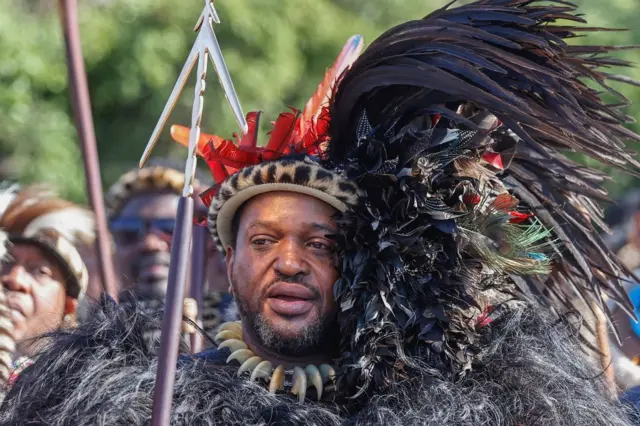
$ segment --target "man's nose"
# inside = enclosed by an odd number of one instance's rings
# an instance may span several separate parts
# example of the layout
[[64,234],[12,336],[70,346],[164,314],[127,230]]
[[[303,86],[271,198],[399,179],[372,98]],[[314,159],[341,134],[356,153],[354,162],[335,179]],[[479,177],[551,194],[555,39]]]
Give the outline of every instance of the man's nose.
[[22,266],[18,264],[14,264],[6,267],[2,275],[1,280],[3,286],[10,291],[28,293],[30,292],[31,286],[29,278],[26,272]]
[[170,250],[171,242],[171,236],[166,235],[159,231],[154,229],[150,229],[142,238],[139,244],[139,248],[141,251],[156,252],[167,252]]
[[306,275],[310,273],[309,265],[304,256],[304,247],[302,247],[294,241],[288,240],[283,240],[278,243],[278,256],[274,265],[275,270],[285,276]]

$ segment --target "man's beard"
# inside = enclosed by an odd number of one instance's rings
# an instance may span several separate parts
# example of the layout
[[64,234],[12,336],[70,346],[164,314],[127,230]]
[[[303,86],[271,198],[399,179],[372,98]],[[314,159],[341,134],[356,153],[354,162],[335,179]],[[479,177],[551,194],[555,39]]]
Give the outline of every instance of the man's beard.
[[323,323],[320,318],[302,330],[301,334],[293,337],[285,337],[279,334],[271,325],[262,313],[253,313],[248,316],[244,316],[249,321],[250,325],[263,346],[284,355],[293,356],[306,356],[316,354],[323,351],[323,344],[325,341],[325,328]]
[[[243,319],[243,325],[252,330],[263,347],[287,356],[307,356],[327,352],[327,342],[331,341],[329,338],[332,333],[333,326],[335,319],[331,316],[323,318],[318,314],[316,320],[295,336],[282,336],[278,330],[269,322],[263,313],[249,307],[246,300],[242,300],[235,284],[236,283],[232,283],[236,296],[236,301],[240,314]],[[258,306],[264,306],[265,297],[264,292],[258,300]]]
[[[147,299],[164,299],[167,291],[168,283],[168,271],[170,263],[170,253],[164,252],[148,252],[139,254],[133,261],[132,270],[132,274],[135,278],[132,290],[138,298]],[[145,269],[151,267],[160,267],[160,273],[146,273]]]

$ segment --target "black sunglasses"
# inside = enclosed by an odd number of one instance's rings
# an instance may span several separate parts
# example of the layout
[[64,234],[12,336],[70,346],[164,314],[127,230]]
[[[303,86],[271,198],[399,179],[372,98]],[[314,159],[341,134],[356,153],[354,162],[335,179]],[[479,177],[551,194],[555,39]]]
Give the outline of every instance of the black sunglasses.
[[156,230],[168,235],[172,235],[174,231],[176,223],[176,219],[145,219],[137,217],[122,217],[111,220],[110,224],[110,230],[114,237],[124,242],[133,242],[142,238],[152,230]]

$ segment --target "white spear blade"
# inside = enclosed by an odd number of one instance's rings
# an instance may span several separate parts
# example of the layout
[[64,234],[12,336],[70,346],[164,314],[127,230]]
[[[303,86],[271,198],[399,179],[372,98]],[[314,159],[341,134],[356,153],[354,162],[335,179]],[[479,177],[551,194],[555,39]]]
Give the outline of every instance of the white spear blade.
[[196,41],[193,46],[176,82],[169,98],[150,138],[146,146],[139,163],[140,168],[144,167],[150,156],[158,140],[160,135],[166,124],[170,115],[176,104],[200,55],[198,42]]
[[248,130],[248,126],[238,97],[225,62],[218,42],[212,27],[213,24],[210,19],[208,31],[206,31],[207,39],[207,48],[210,54],[211,60],[215,68],[216,73],[225,93],[225,96],[231,107],[235,118],[241,130],[242,134],[246,134]]
[[[139,167],[142,168],[148,160],[178,100],[195,65],[199,58],[205,58],[209,55],[214,66],[227,100],[232,109],[235,118],[243,135],[248,131],[248,126],[219,45],[212,24],[221,22],[211,0],[205,0],[205,5],[194,29],[198,34],[193,46],[155,128],[139,162]],[[190,146],[190,154],[196,149]],[[198,101],[194,98],[194,105]],[[202,84],[206,83],[203,78]],[[199,81],[202,76],[198,76]],[[192,125],[192,134],[194,130]]]
[[209,8],[210,13],[211,11],[211,16],[214,22],[214,23],[219,24],[220,22],[220,20],[216,10],[215,9],[213,2],[213,0],[208,0],[210,1],[207,1]]

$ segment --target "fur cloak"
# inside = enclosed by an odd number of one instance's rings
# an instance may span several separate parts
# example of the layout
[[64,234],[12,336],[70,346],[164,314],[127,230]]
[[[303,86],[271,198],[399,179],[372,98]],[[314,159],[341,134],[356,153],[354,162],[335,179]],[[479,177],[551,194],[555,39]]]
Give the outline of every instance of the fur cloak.
[[[551,321],[533,307],[519,303],[484,329],[482,351],[476,358],[483,368],[474,368],[457,381],[434,377],[433,370],[423,365],[422,373],[395,384],[383,393],[367,395],[366,401],[338,400],[329,403],[299,402],[293,397],[285,394],[271,395],[264,386],[236,376],[237,366],[229,366],[210,357],[181,356],[177,372],[171,424],[176,425],[419,425],[622,425],[639,424],[632,412],[609,397],[600,373],[580,353],[574,328],[568,320]],[[74,330],[56,332],[34,365],[25,370],[9,392],[0,410],[0,425],[146,425],[150,423],[157,356],[145,337],[145,330],[157,326],[158,318],[151,317],[133,305],[118,306],[107,300],[97,307],[91,321]]]
[[[615,402],[599,372],[579,350],[577,333],[566,314],[573,311],[568,294],[602,305],[603,293],[631,312],[633,308],[618,278],[629,275],[594,230],[603,226],[597,200],[605,200],[604,175],[576,164],[563,155],[568,151],[583,153],[599,161],[637,174],[640,164],[624,147],[624,140],[640,138],[625,128],[624,99],[608,105],[582,80],[591,79],[603,90],[616,94],[606,81],[630,81],[602,70],[612,65],[629,65],[608,55],[619,48],[608,46],[573,46],[565,41],[599,28],[567,25],[560,21],[583,21],[564,0],[479,0],[466,6],[439,9],[423,19],[404,23],[384,33],[330,86],[329,103],[314,113],[281,113],[263,151],[256,150],[257,114],[252,114],[252,143],[208,145],[207,165],[223,173],[224,149],[244,160],[243,169],[209,192],[209,227],[216,238],[222,204],[250,184],[281,183],[308,186],[311,179],[330,182],[339,174],[347,179],[330,187],[343,191],[357,185],[362,201],[348,207],[336,235],[340,277],[334,288],[341,338],[335,401],[298,403],[287,394],[272,395],[261,385],[236,376],[237,366],[224,365],[224,352],[179,359],[171,423],[177,425],[564,425],[628,425],[638,421],[632,412]],[[19,378],[0,408],[0,425],[42,424],[65,425],[141,425],[150,423],[157,355],[145,341],[145,331],[158,324],[136,307],[117,307],[106,300],[87,325],[50,336],[49,348]],[[277,157],[291,147],[301,158]],[[310,174],[310,161],[327,171]],[[252,176],[252,166],[266,171]],[[291,174],[292,161],[300,166]]]

